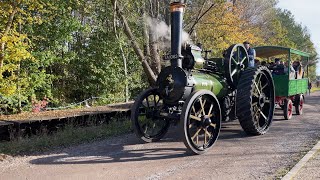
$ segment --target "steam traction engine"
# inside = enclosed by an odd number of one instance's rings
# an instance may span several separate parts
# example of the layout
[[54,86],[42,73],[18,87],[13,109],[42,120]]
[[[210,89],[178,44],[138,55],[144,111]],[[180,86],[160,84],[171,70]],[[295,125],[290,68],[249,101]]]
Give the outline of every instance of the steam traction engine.
[[208,59],[206,54],[204,59],[201,55],[202,50],[198,47],[193,45],[181,45],[182,24],[183,20],[184,3],[180,1],[176,2],[172,2],[170,6],[172,26],[171,29],[171,52],[170,59],[171,65],[163,69],[157,79],[157,87],[149,89],[141,93],[136,100],[132,108],[131,121],[136,134],[140,138],[146,142],[152,142],[160,140],[167,132],[170,124],[179,124],[184,143],[190,152],[196,154],[201,154],[205,152],[213,146],[219,135],[222,121],[238,119],[242,127],[247,134],[254,135],[260,135],[266,133],[270,126],[273,118],[274,110],[274,86],[271,74],[266,67],[248,68],[248,56],[243,44],[236,44],[229,47],[225,52],[223,58],[218,58]]

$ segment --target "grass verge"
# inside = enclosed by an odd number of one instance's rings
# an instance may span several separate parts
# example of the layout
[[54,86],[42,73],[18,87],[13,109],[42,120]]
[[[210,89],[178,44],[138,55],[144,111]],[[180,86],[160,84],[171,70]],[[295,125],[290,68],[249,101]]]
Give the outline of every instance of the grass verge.
[[21,155],[25,155],[37,152],[42,152],[50,150],[61,147],[69,147],[69,146],[98,140],[127,133],[131,131],[130,121],[126,120],[120,120],[119,119],[110,121],[108,124],[103,124],[98,126],[84,127],[77,127],[67,126],[61,130],[57,131],[57,132],[50,135],[44,134],[42,135],[32,136],[28,138],[21,138],[17,140],[6,142],[0,142],[0,154],[11,155],[9,156]]
[[311,90],[311,92],[320,91],[320,87],[312,87]]

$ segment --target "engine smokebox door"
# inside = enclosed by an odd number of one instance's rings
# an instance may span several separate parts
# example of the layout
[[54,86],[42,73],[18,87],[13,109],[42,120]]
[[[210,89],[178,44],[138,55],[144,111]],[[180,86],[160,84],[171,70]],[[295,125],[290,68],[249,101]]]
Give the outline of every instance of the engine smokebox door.
[[157,82],[157,84],[159,88],[158,90],[161,96],[166,104],[175,105],[181,100],[185,92],[185,89],[188,85],[187,74],[182,68],[169,66],[162,70],[158,77]]

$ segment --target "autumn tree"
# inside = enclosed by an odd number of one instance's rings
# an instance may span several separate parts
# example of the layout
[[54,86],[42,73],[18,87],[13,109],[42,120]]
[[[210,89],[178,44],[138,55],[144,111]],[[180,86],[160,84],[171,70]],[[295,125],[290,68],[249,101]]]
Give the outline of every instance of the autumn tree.
[[248,40],[254,43],[258,43],[262,39],[254,35],[255,27],[250,28],[246,28],[248,23],[247,21],[240,18],[240,14],[244,10],[239,8],[234,7],[232,3],[221,3],[203,18],[199,24],[197,28],[198,37],[198,41],[202,42],[205,48],[209,48],[213,50],[214,55],[219,57],[223,54],[221,53],[232,44],[238,43],[242,43],[243,41]]
[[[150,85],[154,85],[157,76],[160,72],[161,68],[161,55],[167,51],[170,47],[170,31],[169,27],[170,23],[170,15],[169,8],[170,2],[169,0],[161,1],[154,0],[134,2],[123,0],[113,0],[113,2],[117,17],[121,23],[120,25],[130,42],[136,54],[140,61],[147,76]],[[213,8],[220,0],[191,0],[187,2],[187,12],[185,18],[185,31],[191,33],[203,16],[213,9]],[[197,17],[193,15],[197,13]],[[159,28],[162,32],[158,32]],[[138,13],[131,13],[136,12]]]
[[[170,53],[170,14],[169,10],[170,0],[143,0],[139,1],[119,0],[97,0],[93,1],[77,0],[9,0],[0,2],[0,105],[4,105],[21,110],[21,103],[27,104],[26,109],[30,106],[34,99],[38,100],[47,96],[56,106],[81,101],[88,98],[97,96],[102,98],[104,103],[120,102],[126,99],[135,97],[137,93],[149,85],[153,85],[164,64],[161,60],[162,55]],[[317,54],[307,28],[296,22],[291,12],[277,9],[275,0],[254,0],[250,1],[242,0],[188,0],[184,17],[184,30],[192,39],[191,43],[203,43],[205,49],[212,49],[215,57],[220,57],[223,50],[233,44],[249,40],[254,46],[263,45],[275,45],[291,47],[311,53],[313,63],[317,58]],[[315,72],[315,65],[309,67],[311,75]]]
[[30,52],[31,44],[27,34],[24,31],[24,24],[41,24],[41,19],[40,14],[45,11],[43,2],[39,0],[26,1],[22,0],[16,0],[14,1],[1,1],[0,8],[0,78],[0,93],[7,96],[10,96],[17,100],[18,110],[21,111],[21,100],[25,98],[30,85],[29,77],[27,71],[24,70],[23,63],[27,60],[34,60],[32,55]]

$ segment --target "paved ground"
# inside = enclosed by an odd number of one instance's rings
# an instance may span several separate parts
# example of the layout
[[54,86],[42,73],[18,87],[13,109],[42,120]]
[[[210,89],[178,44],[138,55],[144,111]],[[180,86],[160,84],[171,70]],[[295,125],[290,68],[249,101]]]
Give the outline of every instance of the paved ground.
[[[10,158],[0,163],[0,179],[273,179],[277,176],[284,175],[285,170],[291,167],[302,157],[303,153],[311,149],[314,144],[320,139],[320,121],[319,117],[320,107],[320,92],[316,92],[310,97],[306,97],[307,102],[303,116],[295,116],[290,120],[283,120],[280,110],[277,110],[275,119],[269,132],[262,136],[247,136],[241,129],[240,125],[236,122],[228,123],[224,124],[220,137],[214,148],[206,154],[198,156],[188,156],[185,152],[185,148],[182,142],[176,138],[180,132],[176,128],[172,128],[170,132],[163,141],[157,143],[143,144],[131,134],[107,140],[60,150],[46,154],[23,157]],[[305,177],[302,173],[301,178]]]

